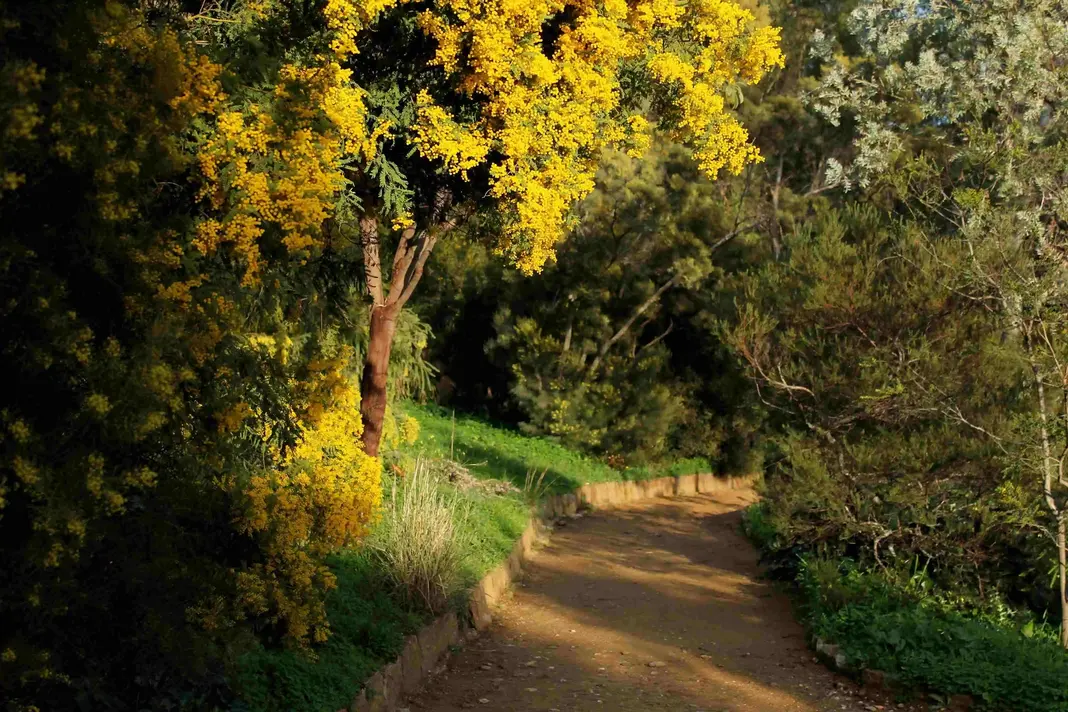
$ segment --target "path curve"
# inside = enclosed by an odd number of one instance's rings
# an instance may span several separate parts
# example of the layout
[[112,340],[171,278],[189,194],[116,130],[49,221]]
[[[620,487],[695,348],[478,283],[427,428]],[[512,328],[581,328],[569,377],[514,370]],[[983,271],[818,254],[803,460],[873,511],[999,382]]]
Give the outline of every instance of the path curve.
[[406,703],[410,709],[440,712],[475,709],[521,712],[687,711],[722,712],[862,712],[899,707],[867,698],[856,686],[814,661],[786,597],[760,578],[756,552],[739,532],[742,508],[755,499],[751,491],[737,490],[721,494],[658,500],[590,514],[557,529],[548,545],[534,554],[513,597],[503,605],[489,630],[454,656],[423,692]]

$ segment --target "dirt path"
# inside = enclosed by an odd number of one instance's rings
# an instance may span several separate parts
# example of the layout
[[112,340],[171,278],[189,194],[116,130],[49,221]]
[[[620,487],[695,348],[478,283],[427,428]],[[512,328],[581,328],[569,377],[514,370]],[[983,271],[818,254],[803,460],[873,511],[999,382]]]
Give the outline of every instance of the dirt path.
[[853,712],[897,708],[864,698],[855,686],[814,661],[786,598],[758,578],[757,555],[738,530],[742,508],[753,498],[750,492],[731,492],[723,495],[673,499],[591,514],[557,530],[548,545],[536,554],[520,587],[498,613],[492,628],[457,654],[421,695],[408,701],[409,709],[442,712],[465,709],[551,712],[595,711],[814,712]]

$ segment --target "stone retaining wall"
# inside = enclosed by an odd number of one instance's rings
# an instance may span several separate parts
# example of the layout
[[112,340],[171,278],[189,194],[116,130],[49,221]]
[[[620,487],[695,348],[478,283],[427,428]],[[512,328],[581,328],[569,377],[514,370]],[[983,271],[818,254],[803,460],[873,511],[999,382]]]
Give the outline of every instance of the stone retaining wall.
[[485,629],[492,621],[494,610],[519,576],[536,540],[549,532],[547,523],[557,518],[573,516],[583,508],[606,509],[616,505],[656,497],[687,496],[752,486],[754,476],[720,478],[709,473],[661,478],[639,482],[610,482],[587,484],[572,493],[549,496],[542,500],[537,517],[532,518],[507,559],[483,578],[471,592],[466,616],[462,618],[452,611],[442,615],[407,640],[399,658],[370,677],[350,708],[351,712],[391,712],[405,696],[419,692],[430,674],[453,646]]

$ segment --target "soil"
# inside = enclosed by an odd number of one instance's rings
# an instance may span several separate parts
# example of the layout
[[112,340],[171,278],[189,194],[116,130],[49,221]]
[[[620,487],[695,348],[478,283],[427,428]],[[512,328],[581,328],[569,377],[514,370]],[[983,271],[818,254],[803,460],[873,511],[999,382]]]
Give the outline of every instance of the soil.
[[492,627],[453,656],[422,693],[404,703],[409,709],[448,712],[467,709],[552,712],[593,711],[826,712],[916,709],[871,694],[816,662],[786,596],[760,577],[757,554],[740,532],[741,509],[755,499],[750,491],[731,491],[722,494],[660,500],[589,514],[558,528],[547,545],[535,553],[511,599],[499,609]]

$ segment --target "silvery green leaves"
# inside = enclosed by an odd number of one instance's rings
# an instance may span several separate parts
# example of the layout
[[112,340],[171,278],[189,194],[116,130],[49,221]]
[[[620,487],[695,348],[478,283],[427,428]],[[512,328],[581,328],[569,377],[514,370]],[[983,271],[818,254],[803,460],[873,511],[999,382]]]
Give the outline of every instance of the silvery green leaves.
[[[846,113],[856,124],[855,158],[848,172],[863,186],[887,170],[900,150],[910,145],[923,151],[939,145],[966,152],[972,147],[964,128],[981,126],[1000,134],[997,149],[1023,151],[1048,145],[1064,130],[1065,101],[1068,97],[1068,68],[1063,58],[1068,55],[1068,4],[1061,0],[991,1],[976,3],[905,0],[867,0],[854,9],[846,25],[864,56],[851,62],[837,58],[829,39],[822,33],[813,38],[813,55],[825,63],[820,86],[810,98],[814,108],[836,126]],[[997,190],[1020,191],[1016,162],[1006,161],[1000,167],[1004,180],[995,181]]]

